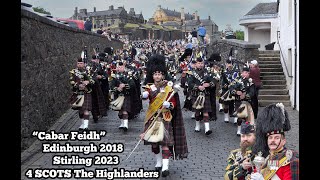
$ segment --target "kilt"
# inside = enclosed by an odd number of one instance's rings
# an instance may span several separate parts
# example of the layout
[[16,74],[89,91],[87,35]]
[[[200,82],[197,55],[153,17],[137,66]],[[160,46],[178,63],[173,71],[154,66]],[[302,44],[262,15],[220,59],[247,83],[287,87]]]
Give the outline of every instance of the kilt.
[[107,114],[106,102],[104,96],[103,91],[101,89],[100,85],[97,83],[95,83],[93,88],[92,91],[91,96],[92,94],[92,114],[94,118],[95,118],[100,115],[102,116],[106,116]]
[[[164,136],[164,137],[163,141],[156,143],[151,143],[147,141],[144,141],[144,145],[152,145],[150,144],[154,145],[169,146],[173,146],[174,144],[174,139],[172,125],[171,121],[169,122],[163,120],[164,126],[167,132],[168,132],[167,135],[169,136]],[[147,128],[148,130],[149,124],[150,126],[151,121],[149,121],[145,124],[145,128],[144,130],[145,132]]]
[[183,108],[186,110],[192,111],[192,104],[193,106],[191,97],[187,96],[185,100],[184,99],[184,104]]
[[85,93],[84,96],[84,101],[83,105],[80,110],[82,111],[89,110],[87,111],[92,111],[92,97],[91,93]]
[[125,95],[124,101],[120,111],[127,111],[129,113],[133,112],[132,111],[132,105],[131,96]]
[[[205,98],[204,107],[203,109],[198,110],[194,108],[192,108],[192,111],[195,112],[212,112],[211,102],[210,98],[210,94],[205,94]],[[192,105],[194,104],[198,96],[192,96]]]

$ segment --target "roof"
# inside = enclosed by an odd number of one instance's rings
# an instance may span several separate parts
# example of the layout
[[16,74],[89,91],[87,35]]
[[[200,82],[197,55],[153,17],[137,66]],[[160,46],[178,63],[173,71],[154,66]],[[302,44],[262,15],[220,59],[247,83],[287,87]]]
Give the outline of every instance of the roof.
[[277,2],[273,2],[269,3],[260,3],[258,4],[245,15],[246,17],[246,15],[250,15],[267,14],[277,14],[277,6],[278,6]]
[[204,26],[212,26],[210,25],[214,24],[212,20],[206,19],[200,19],[200,21],[203,25]]
[[174,21],[167,21],[169,22],[165,22],[161,25],[164,26],[180,26],[180,24]]
[[121,9],[106,10],[102,11],[90,12],[87,13],[89,17],[92,16],[102,16],[107,15],[105,16],[116,15],[120,15],[122,11],[126,11],[124,9],[120,8]]
[[201,23],[199,21],[195,20],[189,20],[187,21],[186,22],[186,26],[197,26]]
[[[165,13],[167,16],[179,17],[180,19],[181,15],[181,12],[169,10],[170,9],[165,9],[161,8]],[[194,18],[193,17],[191,14],[186,14],[185,12],[185,18],[186,20],[190,20]]]
[[143,15],[141,14],[135,14],[134,17],[138,18],[142,17],[140,18],[143,18]]
[[127,13],[124,8],[120,8],[111,10],[110,9],[102,11],[91,12],[87,12],[87,14],[86,16],[83,12],[79,13],[78,12],[78,16],[84,17],[99,16],[109,16],[114,15],[118,16],[123,12],[129,16],[131,16],[137,18],[141,18],[139,17],[143,18],[143,15],[142,14],[138,14],[132,15]]

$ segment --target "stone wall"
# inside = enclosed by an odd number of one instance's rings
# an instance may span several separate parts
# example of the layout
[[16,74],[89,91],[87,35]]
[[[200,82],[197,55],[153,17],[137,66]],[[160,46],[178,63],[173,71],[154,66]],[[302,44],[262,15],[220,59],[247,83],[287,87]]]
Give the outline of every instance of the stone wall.
[[159,30],[146,29],[132,28],[119,28],[117,29],[116,29],[111,30],[115,33],[122,33],[129,34],[129,39],[132,40],[139,40],[148,39],[149,31],[150,33],[150,38],[152,39],[154,33],[154,39],[158,39],[166,41],[181,39],[182,35],[182,34],[181,30],[177,30],[165,31],[161,29]]
[[84,46],[87,46],[89,55],[93,54],[93,48],[95,48],[98,44],[101,50],[110,45],[115,49],[123,47],[121,41],[109,41],[106,37],[87,31],[72,28],[55,22],[25,10],[21,10],[21,151],[30,146],[35,139],[30,136],[34,130],[48,130],[54,124],[57,119],[69,109],[68,99],[72,93],[69,81],[69,71],[76,66],[76,59],[79,57]]
[[[223,64],[227,60],[229,56],[230,50],[233,46],[233,58],[235,58],[240,61],[246,63],[247,61],[249,62],[253,59],[258,59],[259,54],[259,50],[257,49],[261,46],[258,44],[250,43],[242,40],[232,39],[226,39],[222,40],[216,40],[210,43],[211,44],[207,47],[207,51],[209,56],[213,53],[220,53]],[[237,50],[237,54],[235,56],[235,50]]]

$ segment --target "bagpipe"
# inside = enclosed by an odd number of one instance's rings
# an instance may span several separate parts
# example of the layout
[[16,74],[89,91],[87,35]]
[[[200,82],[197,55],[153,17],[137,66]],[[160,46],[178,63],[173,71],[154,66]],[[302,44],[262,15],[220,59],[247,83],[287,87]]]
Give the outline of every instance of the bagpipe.
[[[132,72],[128,72],[127,78],[126,78],[123,76],[115,75],[117,83],[115,84],[125,84],[124,90],[121,90],[123,91],[119,93],[117,99],[114,100],[110,102],[110,108],[115,111],[120,111],[123,105],[125,97],[124,95],[127,94],[130,87],[127,80],[131,76],[132,78]],[[111,90],[113,91],[109,91],[112,93],[111,97],[114,97],[115,90]]]
[[[145,131],[144,140],[154,143],[162,141],[166,133],[167,133],[165,128],[164,125],[162,118],[159,117],[160,113],[161,115],[164,108],[164,106],[160,106],[163,104],[164,101],[171,101],[170,100],[175,94],[176,93],[180,91],[180,87],[178,84],[174,85],[172,84],[174,83],[169,81],[167,87],[168,85],[171,89],[173,86],[173,90],[168,98],[164,99],[164,100],[163,102],[161,98],[159,98],[160,101],[156,103],[162,108],[156,110],[155,116],[154,116],[148,121],[151,121],[150,125],[148,127]],[[166,113],[169,115],[170,115],[170,113]]]
[[[196,100],[192,106],[192,108],[194,108],[198,110],[202,109],[204,108],[204,104],[205,100],[206,89],[202,91],[198,90],[198,89],[194,90],[191,90],[195,93],[197,93],[198,96]],[[210,83],[209,76],[209,75],[205,73],[204,75],[204,79],[200,77],[200,75],[195,72],[193,72],[194,77],[199,81],[200,81],[201,86],[202,85],[205,83]],[[196,92],[200,91],[199,93]]]
[[244,84],[242,80],[243,79],[239,77],[234,79],[232,79],[234,80],[230,82],[228,86],[228,90],[223,94],[220,97],[221,100],[224,101],[230,101],[235,100],[236,94],[237,91],[241,91],[244,92],[245,90]]

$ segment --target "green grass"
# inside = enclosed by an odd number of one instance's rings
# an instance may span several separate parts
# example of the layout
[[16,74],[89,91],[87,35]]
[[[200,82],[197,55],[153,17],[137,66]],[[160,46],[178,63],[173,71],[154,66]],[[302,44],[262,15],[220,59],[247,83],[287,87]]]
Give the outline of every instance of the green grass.
[[138,24],[128,23],[126,24],[125,24],[124,28],[137,28],[140,26]]

